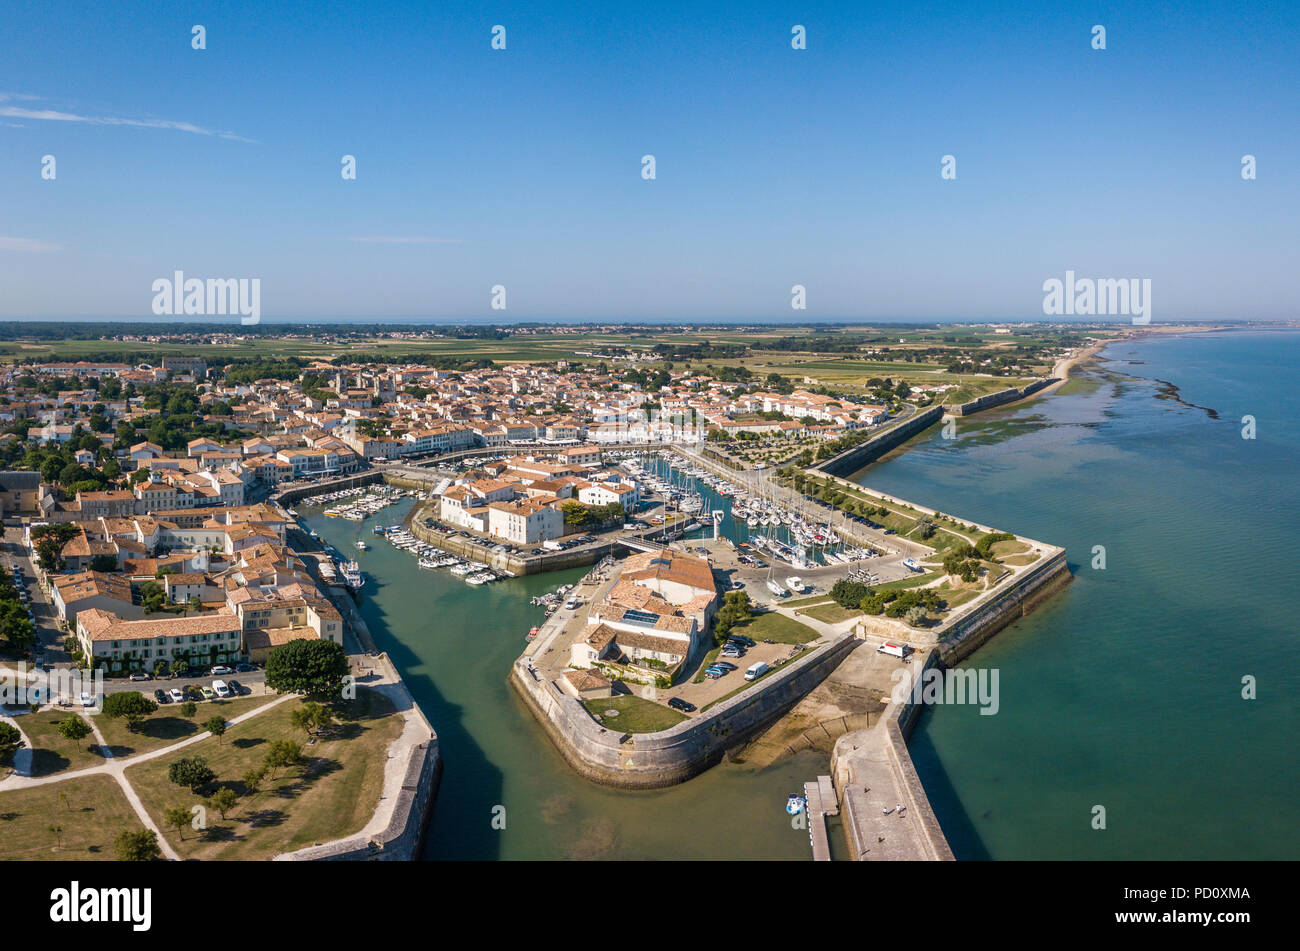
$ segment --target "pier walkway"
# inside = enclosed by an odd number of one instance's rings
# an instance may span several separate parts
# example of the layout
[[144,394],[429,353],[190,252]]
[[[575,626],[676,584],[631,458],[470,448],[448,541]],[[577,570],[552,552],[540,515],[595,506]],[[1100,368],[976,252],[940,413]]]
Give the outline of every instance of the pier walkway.
[[838,805],[831,777],[824,775],[818,777],[816,781],[804,784],[805,809],[814,861],[828,861],[832,860],[826,823],[826,815],[838,815]]

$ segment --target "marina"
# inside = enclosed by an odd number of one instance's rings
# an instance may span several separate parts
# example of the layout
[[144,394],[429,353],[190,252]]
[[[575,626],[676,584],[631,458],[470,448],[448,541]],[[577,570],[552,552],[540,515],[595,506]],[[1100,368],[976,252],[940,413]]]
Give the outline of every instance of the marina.
[[[389,651],[422,710],[436,725],[448,768],[444,773],[428,837],[427,859],[712,859],[716,858],[810,860],[807,832],[793,829],[781,806],[790,790],[826,768],[825,755],[805,752],[762,770],[725,762],[684,785],[658,791],[653,797],[632,797],[577,777],[559,756],[504,679],[526,636],[546,618],[545,602],[561,608],[571,590],[593,567],[504,579],[482,588],[469,585],[446,570],[420,570],[417,557],[392,545],[373,545],[364,563],[369,576],[366,597],[358,606],[380,650]],[[347,544],[349,525],[304,506],[301,524],[335,545]],[[508,829],[497,832],[477,818],[497,802],[511,809]],[[360,526],[368,539],[374,529],[406,515],[410,499]]]

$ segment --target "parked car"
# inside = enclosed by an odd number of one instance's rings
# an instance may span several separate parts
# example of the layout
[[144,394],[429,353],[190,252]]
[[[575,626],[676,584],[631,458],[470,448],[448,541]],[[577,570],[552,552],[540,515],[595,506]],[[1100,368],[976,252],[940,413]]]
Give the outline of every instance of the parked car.
[[201,699],[205,701],[215,699],[216,695],[215,691],[211,688],[207,686],[203,686],[199,688]]
[[172,702],[179,703],[184,702],[185,696],[180,688],[173,688],[168,691],[168,695]]
[[239,696],[250,692],[248,688],[239,683],[238,681],[231,679],[226,682],[232,696]]
[[223,698],[227,698],[232,694],[226,683],[222,680],[213,680],[211,689],[217,697]]
[[668,699],[668,706],[683,712],[692,712],[696,709],[695,705],[676,697]]
[[725,661],[715,661],[711,666],[719,667],[729,671],[737,669],[736,665],[730,663]]
[[249,663],[240,663],[235,665],[235,672],[250,672],[258,669],[256,665]]
[[151,675],[146,672],[140,671],[135,671],[130,674],[128,680],[135,682],[147,681],[151,679]]
[[169,694],[161,689],[156,689],[153,693],[156,701],[160,704],[166,704],[171,702],[171,698]]
[[715,664],[706,669],[706,676],[711,676],[718,677],[725,676],[731,669],[735,669],[731,665],[723,666]]
[[80,705],[83,707],[92,707],[95,705],[95,701],[91,694],[83,690],[80,694]]
[[233,669],[228,666],[222,665],[212,667],[210,673],[214,676],[234,673]]
[[751,647],[755,646],[755,641],[747,636],[736,634],[730,634],[728,640],[736,642],[747,647]]

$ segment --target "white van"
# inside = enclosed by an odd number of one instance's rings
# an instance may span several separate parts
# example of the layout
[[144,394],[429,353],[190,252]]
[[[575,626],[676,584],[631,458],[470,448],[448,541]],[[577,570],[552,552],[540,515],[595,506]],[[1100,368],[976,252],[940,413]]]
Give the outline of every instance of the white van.
[[752,681],[761,676],[769,670],[768,665],[764,662],[760,661],[753,664],[745,671],[744,678],[747,681]]

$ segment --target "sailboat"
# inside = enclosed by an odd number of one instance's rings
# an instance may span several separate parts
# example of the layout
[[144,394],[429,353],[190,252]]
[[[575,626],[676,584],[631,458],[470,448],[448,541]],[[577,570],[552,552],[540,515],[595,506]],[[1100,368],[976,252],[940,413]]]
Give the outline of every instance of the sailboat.
[[769,562],[769,573],[765,583],[770,592],[778,598],[784,598],[789,596],[789,591],[778,581],[773,577],[774,559]]

